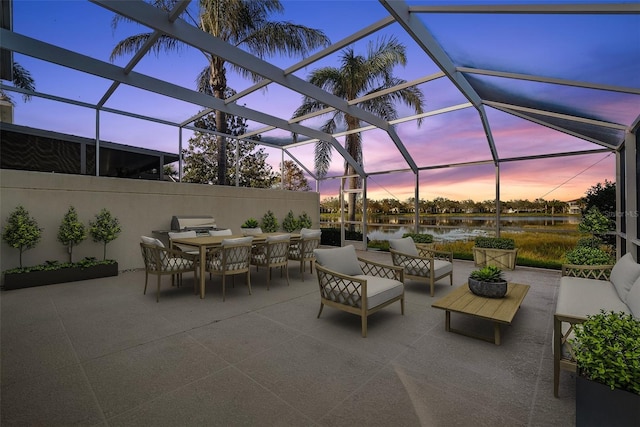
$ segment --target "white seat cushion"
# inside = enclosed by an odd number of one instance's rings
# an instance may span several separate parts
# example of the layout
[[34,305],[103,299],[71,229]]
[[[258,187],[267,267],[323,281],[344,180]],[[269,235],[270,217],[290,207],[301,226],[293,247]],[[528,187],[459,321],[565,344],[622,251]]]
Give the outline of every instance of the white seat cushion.
[[220,230],[209,230],[208,233],[211,236],[227,236],[232,235],[232,230],[230,229],[224,229]]
[[253,240],[253,236],[246,236],[248,237],[237,238],[227,239],[223,239],[220,246],[238,245],[251,243]]
[[324,249],[314,249],[314,253],[317,263],[326,268],[345,275],[361,275],[363,272],[359,262],[353,245],[347,245],[349,246]]
[[368,309],[374,308],[392,299],[401,295],[404,291],[404,287],[403,283],[396,280],[379,277],[363,275],[358,275],[357,278],[367,280],[367,299]]
[[640,319],[640,276],[634,283],[630,290],[626,296],[626,301],[625,301],[631,312],[634,317]]
[[419,253],[412,238],[410,237],[399,239],[389,239],[389,244],[390,248],[398,252],[413,256],[419,256]]
[[636,263],[631,254],[630,251],[618,260],[611,271],[610,280],[613,284],[621,300],[625,301],[627,294],[638,277],[640,277],[640,264]]
[[141,241],[146,244],[151,245],[160,246],[158,247],[164,248],[165,246],[162,241],[158,239],[146,236],[141,236]]
[[269,236],[266,238],[266,242],[278,242],[283,241],[290,240],[290,234],[281,234],[283,235]]
[[599,313],[601,309],[607,311],[620,311],[629,314],[630,310],[624,302],[620,300],[615,288],[610,282],[602,280],[568,277],[566,276],[561,278],[556,307],[556,314],[566,315],[586,318],[587,315],[595,314]]

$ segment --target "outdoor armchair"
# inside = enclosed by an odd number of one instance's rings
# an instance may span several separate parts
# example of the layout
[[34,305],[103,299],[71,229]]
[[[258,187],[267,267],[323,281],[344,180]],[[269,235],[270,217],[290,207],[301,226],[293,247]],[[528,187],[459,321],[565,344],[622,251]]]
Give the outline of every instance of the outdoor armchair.
[[149,274],[153,274],[157,275],[157,291],[156,300],[159,301],[161,278],[164,275],[178,275],[179,285],[182,281],[182,273],[194,272],[194,293],[196,290],[196,282],[198,262],[198,256],[174,249],[166,248],[160,240],[150,237],[142,236],[140,245],[145,267],[145,284],[143,294],[146,294]]
[[256,270],[261,266],[267,267],[267,290],[269,290],[272,268],[280,266],[281,278],[284,270],[286,277],[287,285],[289,285],[288,264],[288,258],[290,243],[290,234],[283,234],[281,235],[267,237],[264,243],[255,246],[251,255],[251,264],[256,266]]
[[362,337],[367,337],[367,320],[368,316],[396,301],[400,301],[402,315],[404,315],[404,277],[402,268],[374,262],[357,257],[354,246],[350,245],[341,248],[315,249],[316,267],[321,300],[320,308],[317,318],[321,316],[324,304],[360,316]]
[[234,279],[237,274],[246,274],[246,282],[251,295],[250,270],[250,260],[253,237],[248,237],[229,239],[224,239],[221,243],[220,248],[211,250],[207,253],[207,260],[206,269],[212,275],[222,276],[222,287],[223,301],[225,301],[226,295],[226,276],[232,276]]
[[390,239],[389,244],[393,265],[404,267],[404,274],[406,278],[417,280],[427,279],[430,286],[430,294],[433,298],[435,290],[435,282],[448,275],[450,278],[450,285],[453,285],[453,257],[452,252],[440,251],[423,246],[417,246],[411,237],[399,239]]
[[315,260],[314,249],[319,247],[321,239],[321,229],[316,230],[303,228],[300,233],[300,238],[297,242],[290,244],[289,255],[289,259],[299,261],[300,263],[300,272],[303,282],[304,280],[305,266],[307,261],[309,262],[310,268],[310,273],[313,274],[313,263]]

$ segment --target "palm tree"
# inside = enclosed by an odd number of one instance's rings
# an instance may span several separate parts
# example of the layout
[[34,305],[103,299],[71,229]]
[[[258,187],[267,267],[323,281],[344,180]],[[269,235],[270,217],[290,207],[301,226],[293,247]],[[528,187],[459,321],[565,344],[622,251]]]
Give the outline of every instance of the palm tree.
[[[406,81],[393,76],[393,68],[397,65],[406,65],[406,48],[394,38],[386,39],[382,38],[376,43],[369,43],[367,56],[357,55],[351,47],[342,51],[340,63],[340,68],[325,67],[312,71],[308,81],[337,96],[349,101],[405,83]],[[423,112],[423,96],[420,90],[415,87],[409,87],[360,102],[357,106],[388,121],[397,118],[396,101],[400,101],[413,108],[417,115]],[[338,110],[330,112],[331,116],[320,129],[325,132],[331,134],[335,133],[338,126],[346,127],[347,131],[354,130],[361,127],[360,119]],[[315,147],[315,169],[320,179],[326,175],[331,160],[332,150],[330,142],[318,141]],[[347,134],[345,141],[345,148],[358,164],[362,165],[362,140],[360,132]],[[313,98],[304,97],[302,105],[294,112],[294,118],[306,115],[329,107]],[[352,166],[345,162],[345,175],[349,177],[349,188],[354,189],[359,187],[359,181]],[[356,193],[350,193],[348,207],[350,221],[355,221]]]
[[[279,0],[199,0],[199,10],[196,18],[186,9],[180,17],[205,31],[235,46],[241,46],[261,59],[268,55],[284,54],[290,57],[305,57],[311,50],[329,45],[330,41],[322,31],[291,23],[267,20],[270,14],[283,13],[284,9]],[[257,82],[261,77],[233,64],[229,64],[223,59],[206,52],[202,52],[207,60],[207,65],[197,78],[198,90],[221,99],[227,98],[231,92],[227,85],[226,69],[228,64],[236,72]],[[112,61],[118,56],[137,52],[153,34],[143,33],[126,38],[117,44],[110,55]],[[218,184],[226,185],[227,163],[224,137],[217,137],[218,153]],[[162,51],[178,51],[182,46],[181,42],[163,33],[158,39],[151,50],[156,54]],[[215,111],[216,130],[222,133],[227,133],[226,116],[223,111]],[[170,12],[179,0],[149,0],[154,6]],[[120,20],[127,19],[121,16],[115,16],[112,24],[115,29]]]
[[[18,63],[14,62],[12,66],[12,81],[15,86],[16,87],[32,91],[36,91],[35,81],[32,77],[29,71],[27,70]],[[12,105],[14,105],[13,99],[4,91],[0,89],[0,100],[4,100],[8,102]],[[25,103],[31,99],[31,94],[23,94],[22,96]]]

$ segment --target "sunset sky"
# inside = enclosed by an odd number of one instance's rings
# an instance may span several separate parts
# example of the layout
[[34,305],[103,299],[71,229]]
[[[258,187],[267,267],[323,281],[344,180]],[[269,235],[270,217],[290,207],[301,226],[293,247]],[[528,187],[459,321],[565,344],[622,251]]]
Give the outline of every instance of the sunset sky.
[[[637,15],[560,15],[554,16],[441,14],[422,18],[422,22],[448,50],[453,60],[471,66],[583,81],[640,88],[640,21]],[[44,1],[14,0],[14,31],[106,62],[115,43],[130,35],[148,30],[136,24],[122,23],[114,31],[111,27],[112,12],[85,1]],[[606,180],[615,181],[615,155],[609,152],[599,154],[504,163],[500,168],[501,200],[546,198],[566,201],[582,197],[589,187]],[[477,110],[471,107],[425,118],[421,126],[414,121],[396,125],[396,131],[420,168],[489,160],[491,156]],[[282,1],[286,13],[272,17],[324,30],[333,43],[389,15],[379,1],[322,1]],[[485,106],[499,156],[505,158],[594,149],[596,145]],[[640,113],[640,96],[580,90],[531,82],[514,82],[520,92],[541,101],[561,101],[565,107],[585,111],[604,120],[630,124]],[[496,168],[490,165],[432,169],[420,172],[420,198],[444,197],[456,200],[494,200]],[[36,97],[24,104],[16,93],[15,124],[95,138],[95,113],[92,109],[65,105]],[[18,54],[13,58],[32,73],[38,91],[96,104],[110,85],[109,81]],[[179,128],[102,112],[100,116],[100,138],[107,141],[177,153]],[[194,89],[197,75],[207,63],[200,51],[187,47],[179,53],[148,54],[134,71]],[[178,123],[198,112],[198,107],[122,85],[105,105]],[[408,64],[395,70],[395,75],[409,81],[440,71],[398,24],[393,24],[354,44],[355,51],[365,55],[368,42],[395,35],[407,48]],[[362,134],[365,171],[370,173],[409,168],[387,134],[377,129]],[[237,103],[287,119],[302,102],[302,95],[273,84],[265,91],[257,91]],[[410,172],[373,175],[368,181],[368,196],[373,199],[414,197],[415,176]],[[419,85],[425,97],[427,112],[468,102],[447,79],[443,78]],[[314,68],[337,65],[340,51],[294,74],[305,79]],[[313,144],[291,149],[293,155],[313,169]],[[228,70],[229,85],[239,92],[253,84]],[[321,183],[321,198],[336,195],[337,179]],[[300,59],[272,58],[268,61],[285,70]],[[339,175],[343,168],[341,157],[335,152],[329,176]],[[282,158],[279,150],[268,148],[269,161],[276,169]],[[264,132],[263,139],[292,138],[285,131]],[[399,118],[412,114],[407,108],[398,104]],[[316,128],[326,117],[302,123]],[[250,123],[249,131],[262,128],[262,124]],[[130,59],[118,58],[114,64],[125,65]],[[183,132],[184,148],[192,132]],[[598,99],[598,106],[591,109],[591,99]]]

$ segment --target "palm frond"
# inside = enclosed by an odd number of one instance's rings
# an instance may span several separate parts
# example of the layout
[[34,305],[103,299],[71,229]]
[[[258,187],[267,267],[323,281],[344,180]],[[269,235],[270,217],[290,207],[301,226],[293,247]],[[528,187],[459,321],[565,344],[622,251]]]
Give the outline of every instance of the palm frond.
[[[153,33],[143,33],[128,37],[118,43],[114,48],[111,53],[109,60],[113,62],[117,57],[135,53],[141,49]],[[162,51],[175,51],[179,52],[184,45],[183,43],[176,39],[166,35],[162,35],[154,44],[150,51],[156,54],[156,57]]]
[[[17,62],[13,63],[12,71],[13,75],[12,80],[13,84],[17,87],[23,89],[34,91],[36,90],[35,81],[32,77],[29,71],[23,67]],[[23,94],[22,97],[25,102],[31,100],[31,95],[27,94]],[[8,98],[9,102],[13,104],[12,99],[5,94],[5,98]]]
[[329,39],[321,30],[309,28],[301,25],[294,24],[290,22],[264,22],[262,26],[247,34],[242,40],[238,40],[238,42],[246,45],[249,51],[259,57],[271,56],[277,54],[281,54],[289,57],[302,56],[308,55],[312,51],[318,48],[330,45]]
[[316,173],[319,178],[325,177],[328,171],[331,162],[332,154],[332,144],[327,141],[320,141],[315,144],[314,156]]

